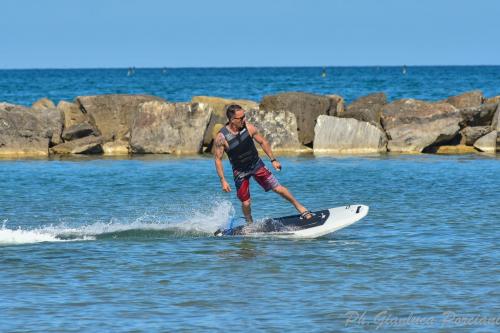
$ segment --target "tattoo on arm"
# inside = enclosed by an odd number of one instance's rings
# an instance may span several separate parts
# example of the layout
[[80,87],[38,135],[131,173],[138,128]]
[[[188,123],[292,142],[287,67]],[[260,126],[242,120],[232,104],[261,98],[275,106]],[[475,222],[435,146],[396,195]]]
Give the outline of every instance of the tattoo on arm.
[[224,153],[224,140],[222,136],[220,135],[218,135],[215,139],[215,143],[214,141],[215,147],[215,157],[221,160]]

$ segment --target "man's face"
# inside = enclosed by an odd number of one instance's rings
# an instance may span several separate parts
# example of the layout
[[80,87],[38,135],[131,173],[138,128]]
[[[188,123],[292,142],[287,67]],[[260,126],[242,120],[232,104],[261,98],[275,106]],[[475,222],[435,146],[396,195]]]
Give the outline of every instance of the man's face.
[[245,114],[243,109],[241,109],[236,111],[231,121],[232,121],[233,125],[239,129],[241,129],[244,127],[245,123]]

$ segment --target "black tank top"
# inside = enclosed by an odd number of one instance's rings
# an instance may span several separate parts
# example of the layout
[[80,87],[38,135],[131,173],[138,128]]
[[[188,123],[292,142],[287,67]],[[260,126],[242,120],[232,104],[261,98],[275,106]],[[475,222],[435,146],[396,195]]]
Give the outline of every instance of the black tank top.
[[233,134],[224,126],[220,131],[224,136],[229,146],[226,152],[233,168],[239,171],[246,171],[251,169],[259,160],[259,156],[253,140],[253,139],[245,126],[237,135]]

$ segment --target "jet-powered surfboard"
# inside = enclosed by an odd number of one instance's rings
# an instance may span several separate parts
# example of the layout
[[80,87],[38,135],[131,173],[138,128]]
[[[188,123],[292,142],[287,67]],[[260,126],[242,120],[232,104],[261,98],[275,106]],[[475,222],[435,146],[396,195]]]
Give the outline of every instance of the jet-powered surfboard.
[[234,227],[231,226],[227,229],[219,229],[213,234],[216,236],[274,236],[296,238],[317,238],[329,234],[346,227],[358,221],[367,215],[369,207],[365,205],[350,205],[312,212],[313,217],[309,219],[296,215],[267,219],[260,223],[254,223],[250,225],[242,225]]

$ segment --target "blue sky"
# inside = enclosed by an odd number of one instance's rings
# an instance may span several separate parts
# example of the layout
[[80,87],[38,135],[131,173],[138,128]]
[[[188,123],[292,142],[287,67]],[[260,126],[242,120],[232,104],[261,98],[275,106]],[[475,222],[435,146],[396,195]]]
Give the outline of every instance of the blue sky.
[[500,1],[494,0],[290,0],[209,0],[184,0],[180,1],[156,0],[0,0],[0,68],[33,68],[172,67],[292,66],[437,65],[500,64]]

